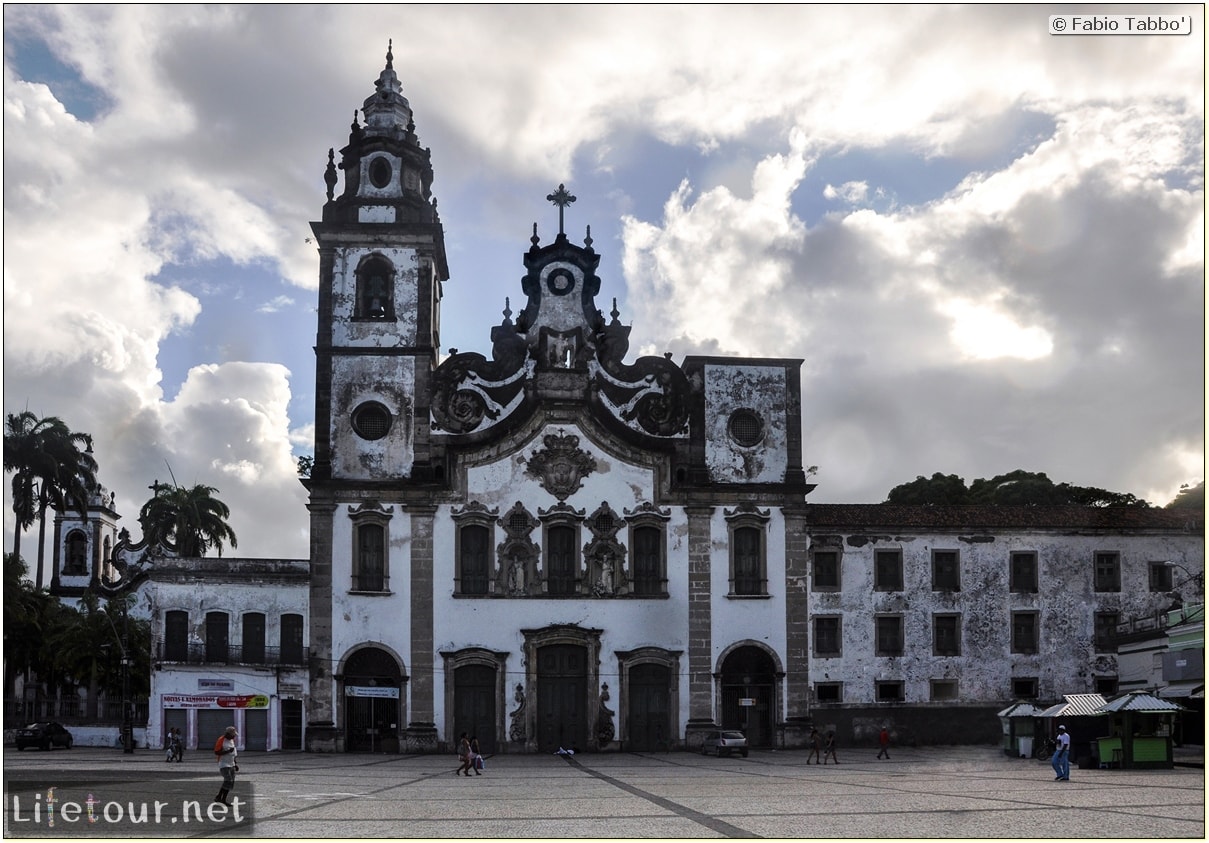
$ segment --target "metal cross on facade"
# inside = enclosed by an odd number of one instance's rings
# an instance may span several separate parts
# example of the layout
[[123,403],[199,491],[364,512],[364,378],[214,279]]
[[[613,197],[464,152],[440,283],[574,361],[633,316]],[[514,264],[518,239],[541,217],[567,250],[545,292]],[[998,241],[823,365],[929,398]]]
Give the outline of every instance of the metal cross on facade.
[[576,197],[567,191],[564,184],[560,184],[558,190],[548,195],[546,199],[559,207],[559,235],[564,234],[564,211],[566,206],[576,201]]

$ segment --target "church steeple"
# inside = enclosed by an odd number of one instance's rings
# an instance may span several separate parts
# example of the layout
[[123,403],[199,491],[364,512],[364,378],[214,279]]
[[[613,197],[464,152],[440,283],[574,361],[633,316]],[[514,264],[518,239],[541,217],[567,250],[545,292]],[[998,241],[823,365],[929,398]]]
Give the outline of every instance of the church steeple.
[[342,195],[335,196],[335,171],[329,162],[324,181],[329,186],[329,200],[324,209],[324,222],[365,223],[440,223],[431,189],[433,174],[429,149],[421,147],[415,131],[414,115],[393,65],[393,42],[388,42],[385,66],[375,83],[375,92],[364,100],[360,113],[354,112],[347,146],[340,150],[338,169],[344,172],[345,189]]
[[365,122],[365,134],[372,136],[381,136],[402,138],[410,132],[414,136],[413,115],[407,98],[403,96],[401,84],[393,68],[393,41],[388,41],[388,50],[386,54],[386,64],[375,83],[376,92],[365,100],[362,107],[362,112]]
[[[321,259],[317,342],[316,449],[311,481],[380,482],[423,472],[428,460],[426,379],[439,354],[442,286],[449,276],[443,231],[431,191],[433,176],[430,151],[418,143],[411,108],[394,69],[393,42],[386,51],[386,63],[375,83],[376,90],[354,114],[347,145],[337,153],[329,151],[323,179],[328,191],[321,222],[311,224]],[[390,390],[366,386],[390,368]]]

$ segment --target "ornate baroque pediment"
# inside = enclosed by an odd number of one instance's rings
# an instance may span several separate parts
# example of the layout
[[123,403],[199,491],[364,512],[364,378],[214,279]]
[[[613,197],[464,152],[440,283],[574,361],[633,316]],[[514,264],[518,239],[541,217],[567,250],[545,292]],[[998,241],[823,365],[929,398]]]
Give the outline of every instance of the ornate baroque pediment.
[[535,452],[528,460],[526,473],[536,478],[545,489],[561,501],[580,489],[585,478],[597,469],[595,457],[579,448],[579,436],[561,433],[546,435],[543,439],[545,447]]

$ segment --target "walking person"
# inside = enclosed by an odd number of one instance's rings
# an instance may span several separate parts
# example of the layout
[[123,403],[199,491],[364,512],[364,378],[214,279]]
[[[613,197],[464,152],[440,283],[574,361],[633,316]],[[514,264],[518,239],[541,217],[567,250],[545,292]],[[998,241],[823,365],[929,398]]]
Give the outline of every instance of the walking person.
[[472,766],[476,775],[480,775],[483,768],[483,759],[480,751],[480,747],[477,736],[472,736],[470,742]]
[[887,727],[883,726],[879,735],[879,741],[880,749],[877,758],[889,760],[888,749],[890,741],[890,734]]
[[466,776],[470,776],[470,769],[472,762],[471,745],[466,732],[463,732],[459,738],[458,751],[458,756],[460,763],[459,769],[455,770],[455,776],[464,772]]
[[829,756],[837,766],[839,762],[836,753],[835,737],[833,731],[829,731],[826,738],[823,757],[823,764],[826,765]]
[[1069,759],[1070,745],[1071,741],[1064,725],[1059,724],[1055,751],[1050,762],[1056,774],[1055,781],[1069,781],[1070,764]]
[[817,765],[822,762],[820,760],[820,755],[822,747],[822,736],[813,726],[809,738],[811,749],[807,762],[808,766],[811,762],[811,757]]
[[217,742],[214,749],[218,764],[219,771],[223,779],[223,784],[213,802],[230,805],[226,800],[227,796],[234,788],[236,774],[239,769],[237,762],[237,750],[236,741],[238,733],[234,726],[229,726]]

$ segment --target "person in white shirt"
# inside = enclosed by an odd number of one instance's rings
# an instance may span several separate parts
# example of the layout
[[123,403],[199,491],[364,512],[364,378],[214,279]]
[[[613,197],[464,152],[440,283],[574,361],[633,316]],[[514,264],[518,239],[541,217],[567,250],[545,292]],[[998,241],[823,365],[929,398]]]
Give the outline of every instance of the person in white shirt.
[[233,790],[235,782],[235,775],[238,770],[236,741],[238,734],[234,726],[229,726],[215,748],[215,752],[218,763],[219,771],[223,779],[223,783],[219,792],[215,798],[214,802],[228,805],[226,797]]
[[1069,781],[1069,774],[1070,766],[1069,757],[1071,741],[1064,725],[1059,725],[1056,743],[1056,748],[1051,760],[1051,765],[1056,773],[1055,781]]

